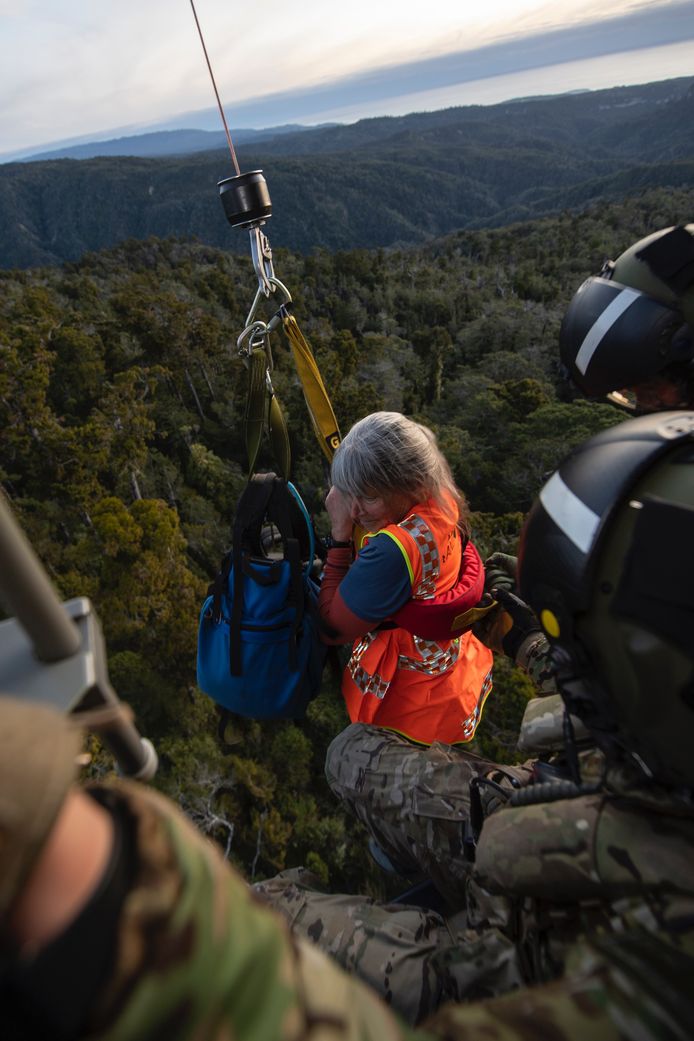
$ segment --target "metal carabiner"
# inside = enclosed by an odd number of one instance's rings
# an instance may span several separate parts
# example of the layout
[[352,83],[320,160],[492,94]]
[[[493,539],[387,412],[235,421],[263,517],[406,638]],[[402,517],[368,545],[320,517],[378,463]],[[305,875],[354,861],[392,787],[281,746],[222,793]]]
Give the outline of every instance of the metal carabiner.
[[282,297],[277,310],[267,323],[268,332],[271,332],[282,320],[286,311],[287,306],[292,303],[292,298],[291,294],[285,285],[278,279],[273,277],[271,281],[273,289],[273,293],[279,291]]
[[[292,298],[289,291],[280,280],[273,276],[268,280],[273,294],[279,290],[283,297],[280,303],[280,307],[277,312],[270,320],[267,326],[270,331],[275,328],[278,323],[281,319],[281,308],[292,303]],[[245,321],[245,329],[249,328],[256,320],[255,316],[259,306],[265,295],[263,289],[259,286]]]
[[247,362],[253,350],[261,345],[266,355],[268,372],[272,371],[274,367],[274,362],[270,342],[268,325],[261,321],[255,321],[246,327],[237,339],[238,354]]
[[245,327],[236,340],[239,355],[246,361],[255,347],[262,345],[268,360],[268,368],[270,372],[274,367],[269,335],[276,327],[283,318],[284,310],[292,300],[291,294],[281,281],[273,276],[268,280],[272,294],[279,291],[281,297],[280,306],[273,316],[266,322],[255,317],[260,303],[264,296],[263,288],[259,286],[246,319]]

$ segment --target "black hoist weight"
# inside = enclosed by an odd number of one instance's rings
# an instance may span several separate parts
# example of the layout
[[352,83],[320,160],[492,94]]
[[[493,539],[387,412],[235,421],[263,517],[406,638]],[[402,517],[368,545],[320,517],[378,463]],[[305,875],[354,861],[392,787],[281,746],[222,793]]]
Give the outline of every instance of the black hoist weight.
[[226,217],[233,227],[249,227],[255,224],[261,224],[272,215],[272,204],[267,184],[261,170],[253,170],[218,181],[218,188]]

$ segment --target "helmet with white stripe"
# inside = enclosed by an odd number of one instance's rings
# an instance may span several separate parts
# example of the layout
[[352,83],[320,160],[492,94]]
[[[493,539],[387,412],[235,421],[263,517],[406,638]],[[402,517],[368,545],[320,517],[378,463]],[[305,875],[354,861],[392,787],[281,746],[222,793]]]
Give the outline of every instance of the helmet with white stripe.
[[571,713],[579,717],[609,754],[630,758],[659,781],[676,785],[694,785],[694,452],[694,412],[681,411],[644,416],[622,423],[592,438],[566,458],[542,490],[527,519],[521,539],[518,574],[520,595],[533,607],[551,644],[561,692]]
[[661,230],[634,244],[615,261],[606,263],[599,275],[587,279],[575,294],[563,320],[560,335],[561,358],[573,381],[589,397],[608,395],[619,404],[644,412],[664,407],[694,407],[694,223]]

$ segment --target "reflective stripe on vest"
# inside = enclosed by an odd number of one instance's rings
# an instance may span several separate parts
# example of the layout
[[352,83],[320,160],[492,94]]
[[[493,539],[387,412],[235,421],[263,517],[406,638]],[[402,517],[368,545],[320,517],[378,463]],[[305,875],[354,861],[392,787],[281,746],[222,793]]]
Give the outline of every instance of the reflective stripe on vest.
[[460,638],[451,641],[447,649],[443,650],[438,643],[414,636],[414,646],[422,658],[416,659],[400,655],[398,659],[398,668],[414,671],[431,675],[441,675],[457,662],[460,652]]
[[379,699],[383,699],[390,685],[389,681],[385,681],[377,674],[370,675],[359,663],[363,655],[375,638],[375,632],[367,633],[367,634],[355,643],[352,654],[347,664],[347,668],[354,682],[362,694],[370,694]]
[[473,711],[461,725],[463,735],[462,740],[467,741],[472,739],[479,721],[487,696],[492,691],[493,682],[492,671],[490,670],[485,677],[478,701]]
[[440,565],[438,549],[432,531],[422,518],[417,515],[412,515],[405,518],[398,526],[409,533],[413,539],[419,552],[422,565],[422,575],[420,583],[412,592],[413,597],[419,599],[430,599],[435,596],[436,588],[436,582],[440,573]]
[[[455,665],[460,655],[460,638],[454,639],[444,651],[437,643],[414,636],[414,645],[422,658],[416,659],[402,655],[398,656],[398,668],[434,676],[442,675]],[[356,643],[348,663],[347,668],[356,686],[363,695],[370,694],[382,700],[391,684],[376,673],[370,675],[360,664],[362,656],[376,635],[369,633]]]

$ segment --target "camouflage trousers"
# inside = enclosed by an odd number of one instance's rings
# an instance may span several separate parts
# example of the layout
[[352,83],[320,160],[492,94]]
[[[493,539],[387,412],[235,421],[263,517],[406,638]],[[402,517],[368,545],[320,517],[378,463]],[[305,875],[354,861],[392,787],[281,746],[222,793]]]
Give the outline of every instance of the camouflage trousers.
[[[275,878],[253,885],[254,892],[285,916],[294,934],[311,941],[328,954],[342,967],[365,982],[410,1024],[417,1024],[447,1001],[470,1001],[505,993],[524,983],[517,947],[501,929],[490,924],[484,929],[468,928],[466,912],[444,918],[433,910],[393,903],[382,905],[367,897],[332,894],[325,892],[316,876],[303,867],[281,872]],[[499,901],[504,906],[501,918],[505,919],[506,901]]]
[[325,774],[334,793],[345,802],[404,877],[431,880],[449,905],[450,914],[398,903],[381,905],[366,897],[331,894],[321,890],[320,880],[304,868],[293,869],[254,886],[256,892],[284,914],[296,934],[310,939],[346,969],[364,980],[410,1023],[417,1023],[446,1000],[473,1000],[507,992],[524,982],[516,946],[507,933],[510,909],[505,898],[490,896],[473,881],[464,851],[465,826],[471,815],[470,783],[484,777],[493,784],[481,786],[480,793],[487,812],[499,797],[497,785],[504,789],[528,779],[529,767],[501,767],[461,748],[435,743],[430,746],[417,745],[390,731],[366,724],[351,724],[329,745]]
[[374,840],[404,877],[412,879],[429,878],[452,908],[463,908],[469,866],[464,855],[464,837],[471,810],[470,783],[477,778],[489,782],[479,786],[482,808],[488,812],[499,796],[497,785],[507,790],[513,785],[526,784],[531,772],[529,766],[500,766],[456,746],[435,743],[429,746],[415,744],[393,732],[365,724],[352,724],[337,736],[329,747],[326,760],[326,776],[332,790],[365,826]]

